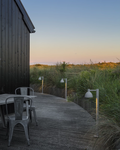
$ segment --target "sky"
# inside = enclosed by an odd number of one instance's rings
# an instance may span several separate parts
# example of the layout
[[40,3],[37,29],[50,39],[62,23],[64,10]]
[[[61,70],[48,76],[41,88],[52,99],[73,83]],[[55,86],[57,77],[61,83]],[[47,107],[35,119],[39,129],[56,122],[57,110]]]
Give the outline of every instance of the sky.
[[120,0],[21,0],[27,12],[35,27],[35,33],[30,34],[30,64],[38,64],[36,63],[43,64],[54,65],[61,62],[65,61],[66,63],[73,64],[84,64],[92,62],[94,63],[106,61],[107,62],[116,62],[120,61]]

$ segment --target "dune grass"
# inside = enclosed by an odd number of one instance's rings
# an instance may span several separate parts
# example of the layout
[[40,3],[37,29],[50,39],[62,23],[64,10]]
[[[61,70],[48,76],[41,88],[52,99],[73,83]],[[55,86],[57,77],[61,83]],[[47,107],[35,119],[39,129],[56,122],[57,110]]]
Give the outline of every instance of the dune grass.
[[[76,93],[82,97],[83,97],[88,88],[90,89],[94,89],[98,88],[100,91],[100,107],[101,111],[105,113],[108,117],[113,118],[113,120],[120,122],[120,116],[119,118],[120,108],[120,63],[100,63],[96,64],[78,65],[68,64],[64,62],[62,63],[57,64],[54,66],[42,65],[38,64],[30,68],[30,82],[33,84],[41,82],[38,80],[39,76],[44,76],[44,84],[48,86],[52,86],[60,88],[64,88],[64,84],[60,83],[61,78],[67,78],[68,80],[68,91],[71,91]],[[92,95],[95,95],[94,91]]]
[[[114,123],[114,125],[110,123],[105,123],[99,128],[105,133],[101,136],[103,140],[105,137],[109,139],[107,143],[108,144],[111,140],[115,141],[113,139],[117,138],[117,141],[120,141],[120,89],[120,63],[105,63],[92,64],[80,65],[68,64],[64,62],[60,63],[53,66],[35,65],[30,68],[30,80],[32,84],[39,83],[38,78],[40,76],[44,76],[44,84],[48,86],[53,86],[59,88],[64,88],[64,84],[60,83],[61,78],[67,78],[68,80],[68,91],[69,95],[68,96],[69,100],[72,100],[72,96],[71,92],[76,93],[79,98],[82,98],[88,89],[96,89],[98,88],[100,93],[99,94],[100,113],[102,114]],[[108,134],[109,130],[111,130],[111,135]],[[94,97],[95,97],[95,93],[93,92]],[[114,141],[113,144],[115,143]]]

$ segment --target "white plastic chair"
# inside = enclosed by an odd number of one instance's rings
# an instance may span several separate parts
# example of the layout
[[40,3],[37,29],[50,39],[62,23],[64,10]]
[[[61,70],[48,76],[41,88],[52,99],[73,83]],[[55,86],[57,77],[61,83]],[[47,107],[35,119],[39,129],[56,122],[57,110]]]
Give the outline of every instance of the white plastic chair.
[[[15,89],[15,94],[27,95],[29,95],[27,94],[34,95],[34,90],[30,87],[19,87]],[[36,115],[35,106],[31,105],[32,106],[28,108],[30,108],[30,117],[32,121],[32,116],[31,112],[33,112],[34,117],[36,125],[37,127],[38,124]],[[23,106],[25,111],[26,108],[25,103]]]
[[[14,127],[18,124],[21,124],[23,126],[25,133],[25,134],[27,141],[28,145],[30,145],[29,134],[29,116],[28,109],[28,105],[26,105],[26,109],[27,111],[26,115],[23,115],[23,105],[24,101],[25,103],[29,101],[30,106],[29,107],[31,107],[32,99],[28,97],[22,96],[13,96],[6,98],[5,104],[6,102],[6,107],[7,123],[7,128],[8,142],[8,146],[10,146],[13,134]],[[8,108],[7,106],[9,102],[9,101],[13,100],[14,100],[14,110],[15,114],[11,116],[9,115],[8,114]]]

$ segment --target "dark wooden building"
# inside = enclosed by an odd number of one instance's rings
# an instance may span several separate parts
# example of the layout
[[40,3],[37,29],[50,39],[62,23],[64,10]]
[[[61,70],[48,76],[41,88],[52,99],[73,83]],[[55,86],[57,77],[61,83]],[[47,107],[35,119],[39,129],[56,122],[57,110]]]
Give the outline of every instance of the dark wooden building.
[[20,86],[29,86],[29,77],[30,49],[30,33],[34,33],[34,26],[29,17],[25,9],[20,0],[0,0],[0,93],[14,93],[15,89],[16,88]]

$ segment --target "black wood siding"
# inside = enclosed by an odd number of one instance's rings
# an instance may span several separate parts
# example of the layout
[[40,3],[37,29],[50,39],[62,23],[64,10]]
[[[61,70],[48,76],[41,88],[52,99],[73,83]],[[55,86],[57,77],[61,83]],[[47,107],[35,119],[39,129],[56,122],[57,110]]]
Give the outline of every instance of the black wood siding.
[[30,33],[28,29],[23,20],[23,18],[22,14],[15,1],[13,0],[0,0],[0,92],[7,93],[14,93],[15,88],[19,87],[20,86],[29,86],[29,62],[30,40]]

